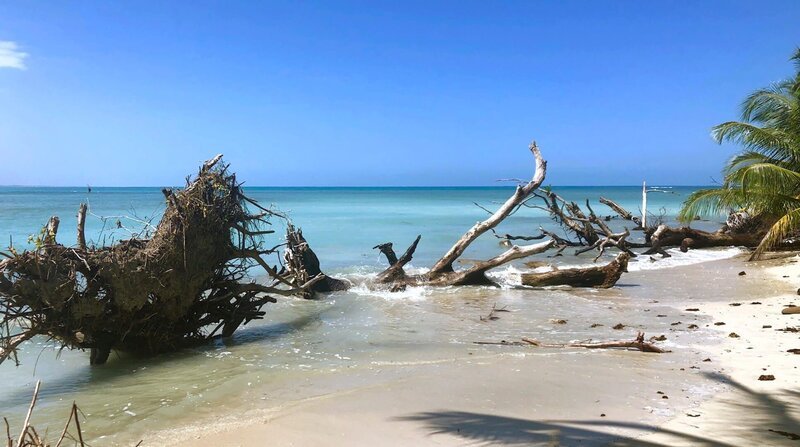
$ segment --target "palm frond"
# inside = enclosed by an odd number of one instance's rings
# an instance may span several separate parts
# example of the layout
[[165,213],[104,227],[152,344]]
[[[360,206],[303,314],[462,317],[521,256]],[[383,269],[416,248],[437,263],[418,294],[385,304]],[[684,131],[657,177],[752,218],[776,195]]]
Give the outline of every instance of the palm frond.
[[777,247],[788,237],[800,231],[800,208],[796,208],[782,216],[770,229],[764,237],[758,247],[751,255],[750,260],[756,260],[760,258],[764,252],[771,250]]

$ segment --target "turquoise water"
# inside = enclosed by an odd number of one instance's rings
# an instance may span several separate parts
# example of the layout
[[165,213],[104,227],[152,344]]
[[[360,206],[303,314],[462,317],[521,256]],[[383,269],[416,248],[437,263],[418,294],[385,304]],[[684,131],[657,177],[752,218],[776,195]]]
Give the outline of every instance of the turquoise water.
[[[423,238],[415,257],[415,264],[428,264],[444,251],[469,225],[487,216],[474,202],[490,209],[510,196],[511,188],[488,187],[483,188],[249,188],[246,193],[264,204],[273,204],[290,215],[296,224],[303,228],[305,235],[328,269],[333,271],[354,266],[379,267],[382,261],[371,248],[379,243],[393,241],[398,248],[407,246],[419,233]],[[108,243],[141,231],[144,226],[136,220],[157,222],[165,206],[160,188],[94,188],[90,194],[83,188],[50,188],[0,187],[0,247],[5,248],[11,240],[17,248],[26,248],[29,235],[37,233],[52,214],[61,218],[59,240],[64,244],[74,243],[76,227],[75,218],[78,206],[83,201],[88,201],[92,214],[110,218],[106,221],[90,216],[87,220],[86,238],[99,244]],[[555,190],[565,198],[582,203],[589,198],[598,214],[614,214],[611,210],[595,201],[602,195],[611,198],[636,215],[641,208],[641,186],[628,187],[562,187]],[[535,234],[540,225],[552,230],[559,230],[544,212],[534,209],[523,209],[498,227],[498,232],[516,234]],[[675,187],[669,189],[670,193],[649,193],[647,209],[657,214],[663,209],[672,222],[683,200],[695,187]],[[476,243],[466,257],[484,256],[498,252],[497,241],[490,235]],[[118,216],[128,216],[138,220],[120,218],[127,229],[113,229]],[[632,223],[614,221],[611,226],[620,227]]]
[[[0,414],[18,422],[26,407],[35,380],[44,380],[37,421],[61,421],[70,403],[76,399],[87,414],[86,429],[103,445],[127,445],[151,432],[212,417],[221,409],[235,409],[268,398],[275,404],[299,394],[314,376],[357,372],[392,364],[438,361],[460,355],[473,340],[502,338],[525,333],[555,341],[607,336],[590,326],[600,320],[609,327],[619,320],[621,312],[644,319],[647,315],[635,310],[643,288],[625,287],[595,295],[558,290],[536,291],[513,288],[514,275],[522,266],[503,267],[494,274],[506,288],[417,288],[395,294],[371,291],[360,283],[384,267],[384,260],[371,247],[392,240],[400,252],[420,233],[423,237],[410,268],[424,268],[437,259],[468,228],[487,214],[472,202],[491,209],[511,195],[511,188],[249,188],[247,194],[265,204],[274,204],[300,225],[327,273],[351,280],[357,287],[316,302],[281,299],[278,304],[268,306],[266,319],[241,328],[232,339],[194,349],[147,359],[116,356],[105,366],[90,368],[86,352],[58,352],[43,339],[25,346],[20,368],[8,362],[0,366]],[[0,187],[0,248],[12,241],[17,250],[30,246],[26,240],[54,214],[61,218],[59,241],[66,244],[75,243],[75,215],[80,201],[88,201],[92,215],[87,220],[87,238],[101,244],[129,237],[142,230],[142,221],[157,221],[165,205],[159,188],[94,188],[90,194],[84,188],[32,188]],[[569,200],[591,199],[598,214],[612,214],[595,200],[603,194],[636,213],[641,200],[641,187],[563,187],[555,190]],[[540,225],[556,231],[558,227],[540,210],[522,209],[497,228],[500,233],[535,234]],[[668,193],[651,193],[647,202],[653,212],[663,208],[670,222],[692,187],[675,187]],[[477,316],[488,312],[494,303],[505,303],[519,310],[506,326],[476,325]],[[464,258],[489,258],[505,249],[488,233],[473,245]],[[633,262],[631,270],[718,258],[699,252],[655,263],[644,260]],[[563,257],[547,259],[557,264],[587,264],[593,256],[574,257],[567,251]],[[557,315],[572,323],[555,331],[547,319]],[[667,322],[652,319],[640,323],[666,332]],[[605,299],[621,300],[621,307],[611,308]],[[698,226],[712,228],[719,223],[699,221]],[[614,220],[611,226],[620,228],[631,223]],[[126,228],[115,229],[118,218]],[[580,310],[570,304],[581,299]],[[273,238],[280,241],[280,230]]]

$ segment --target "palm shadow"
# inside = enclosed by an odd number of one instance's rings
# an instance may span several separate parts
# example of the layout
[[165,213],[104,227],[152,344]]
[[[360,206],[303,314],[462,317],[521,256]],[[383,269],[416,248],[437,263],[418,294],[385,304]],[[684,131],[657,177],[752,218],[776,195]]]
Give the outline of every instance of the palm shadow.
[[[712,447],[729,447],[737,445],[715,439],[632,421],[592,420],[534,420],[463,411],[442,410],[442,411],[422,412],[400,417],[395,420],[421,423],[431,436],[446,435],[458,437],[477,445],[590,446],[610,445],[621,446],[665,447],[675,444]],[[800,432],[800,420],[795,416],[800,410],[800,404],[796,398],[800,393],[791,389],[784,392],[787,398],[784,402],[773,395],[757,392],[721,374],[709,373],[707,377],[718,383],[726,384],[744,393],[746,398],[734,404],[733,411],[758,425],[756,431],[751,427],[741,427],[743,434],[754,435],[763,441],[763,445],[774,445],[798,440],[792,436]],[[658,433],[669,441],[651,441],[640,439],[644,435]],[[732,425],[726,434],[736,430],[736,421],[731,421]],[[702,425],[703,419],[698,419],[696,425]]]

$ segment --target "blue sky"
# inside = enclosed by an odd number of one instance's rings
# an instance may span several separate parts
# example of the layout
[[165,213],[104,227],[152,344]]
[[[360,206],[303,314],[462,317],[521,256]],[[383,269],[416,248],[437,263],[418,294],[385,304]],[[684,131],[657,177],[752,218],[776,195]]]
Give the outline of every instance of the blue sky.
[[248,185],[485,185],[499,178],[529,176],[532,164],[526,145],[535,138],[549,161],[548,182],[556,185],[653,184],[708,184],[735,147],[716,145],[709,136],[711,125],[738,117],[738,105],[748,92],[791,74],[790,54],[800,43],[800,1],[765,1],[427,2],[52,2],[2,1],[0,11],[0,184],[47,185],[168,185],[178,183],[202,161],[221,151]]

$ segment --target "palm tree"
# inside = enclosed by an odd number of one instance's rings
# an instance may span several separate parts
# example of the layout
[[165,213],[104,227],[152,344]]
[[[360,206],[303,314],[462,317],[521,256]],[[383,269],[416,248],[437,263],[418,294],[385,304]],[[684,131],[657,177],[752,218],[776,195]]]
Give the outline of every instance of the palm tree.
[[728,161],[724,169],[724,181],[720,188],[699,190],[690,195],[684,204],[679,216],[682,221],[690,221],[699,215],[717,214],[730,210],[742,210],[770,226],[751,258],[756,260],[765,251],[776,247],[789,236],[800,231],[800,47],[791,58],[796,70],[794,77],[756,91],[746,98],[742,105],[742,121],[732,121],[715,126],[711,134],[717,142],[729,141],[740,144],[744,149]]

